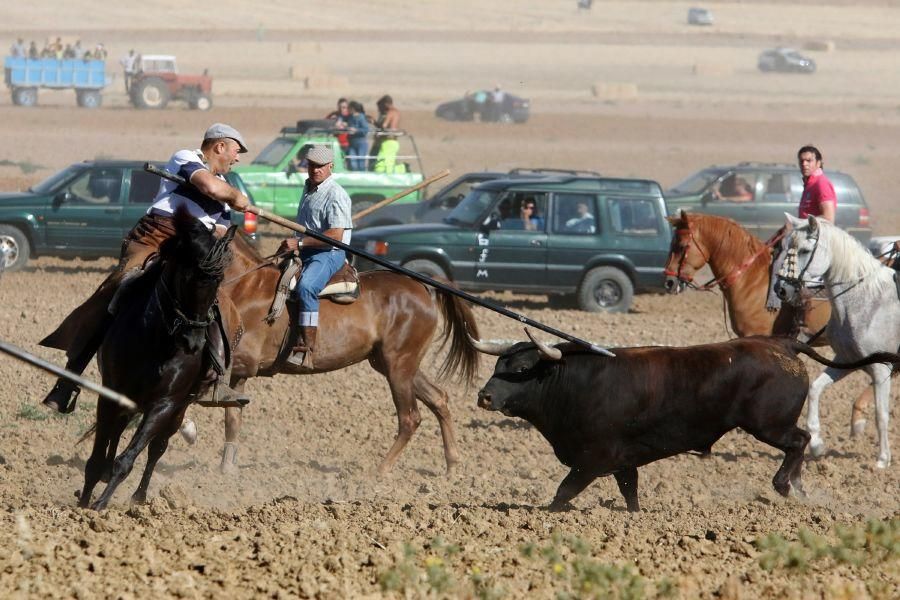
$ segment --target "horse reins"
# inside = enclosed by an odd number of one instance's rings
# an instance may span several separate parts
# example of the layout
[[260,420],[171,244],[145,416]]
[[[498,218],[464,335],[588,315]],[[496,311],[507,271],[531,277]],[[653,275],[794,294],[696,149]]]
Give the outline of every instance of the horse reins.
[[223,282],[221,285],[225,286],[238,280],[249,274],[268,266],[273,266],[277,263],[277,259],[284,257],[293,253],[293,250],[285,250],[285,251],[262,258],[262,263],[246,271]]

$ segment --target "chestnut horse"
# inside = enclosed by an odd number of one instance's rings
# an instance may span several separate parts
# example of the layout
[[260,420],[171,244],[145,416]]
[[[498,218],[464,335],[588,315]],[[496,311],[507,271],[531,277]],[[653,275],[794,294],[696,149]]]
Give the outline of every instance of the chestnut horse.
[[[449,343],[449,351],[439,372],[440,376],[460,376],[469,386],[477,371],[478,353],[466,333],[477,338],[477,327],[469,304],[453,295],[433,290],[406,276],[389,271],[374,271],[360,274],[360,297],[351,304],[338,304],[323,299],[320,309],[318,344],[316,348],[314,371],[278,360],[289,324],[288,312],[284,311],[272,324],[266,321],[280,277],[279,268],[266,262],[246,240],[238,235],[232,245],[234,255],[223,289],[232,299],[241,316],[243,333],[234,351],[231,384],[241,390],[247,378],[261,376],[321,373],[341,369],[365,360],[388,380],[398,419],[398,435],[378,469],[380,475],[391,469],[421,421],[416,399],[433,412],[439,423],[448,473],[459,460],[454,428],[445,392],[430,381],[419,367],[442,316],[444,323],[442,343]],[[237,440],[242,422],[241,408],[227,408],[225,416],[226,438],[221,467],[224,473],[236,469]]]
[[[675,295],[693,283],[694,274],[708,264],[716,282],[700,289],[722,288],[732,330],[740,337],[756,335],[796,335],[795,310],[785,303],[779,312],[766,310],[766,301],[769,290],[772,248],[748,232],[733,220],[718,216],[680,211],[678,215],[667,218],[674,229],[669,255],[665,267],[667,292]],[[829,321],[831,309],[827,299],[813,300],[812,306],[805,314],[805,325],[800,327],[800,337],[808,339],[822,331]],[[866,424],[865,412],[873,397],[872,389],[867,387],[854,403],[851,419],[851,434],[856,435],[862,433]],[[828,341],[825,335],[818,335],[813,345],[827,345]]]

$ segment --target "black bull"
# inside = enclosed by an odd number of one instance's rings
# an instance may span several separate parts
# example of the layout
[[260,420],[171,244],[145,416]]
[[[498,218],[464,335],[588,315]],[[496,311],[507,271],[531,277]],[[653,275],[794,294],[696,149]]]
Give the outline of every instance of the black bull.
[[550,508],[559,511],[598,477],[613,474],[630,511],[639,511],[637,468],[660,459],[693,450],[706,451],[724,434],[738,427],[786,454],[772,482],[777,492],[786,496],[792,487],[802,495],[800,476],[804,451],[811,436],[796,425],[809,388],[807,372],[797,354],[802,353],[823,364],[839,368],[852,369],[879,362],[900,363],[900,355],[879,352],[854,363],[837,364],[817,354],[810,347],[790,339],[758,336],[684,348],[650,347],[616,349],[616,358],[602,357],[565,343],[554,347],[524,342],[503,348],[480,343],[480,350],[500,355],[493,375],[478,395],[479,407],[528,420],[550,442],[558,459],[571,469],[560,485]]

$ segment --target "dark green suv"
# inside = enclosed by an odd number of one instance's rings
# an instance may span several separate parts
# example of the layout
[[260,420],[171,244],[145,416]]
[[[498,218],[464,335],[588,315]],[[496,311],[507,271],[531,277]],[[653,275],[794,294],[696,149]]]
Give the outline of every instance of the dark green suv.
[[[523,179],[499,179],[479,184],[451,211],[442,224],[433,223],[374,227],[353,233],[352,245],[426,275],[448,278],[464,289],[475,291],[493,290],[545,294],[589,311],[625,312],[630,307],[635,290],[660,290],[672,231],[665,219],[667,211],[660,186],[655,181],[582,176],[558,176]],[[358,260],[360,270],[374,267],[369,261]]]
[[[784,212],[797,215],[804,184],[797,166],[747,162],[729,166],[712,166],[697,172],[667,191],[665,195],[668,208],[673,214],[682,209],[731,218],[757,237],[765,241],[785,224]],[[868,208],[859,187],[850,175],[826,169],[825,173],[834,186],[837,198],[836,224],[865,244],[871,237],[872,233]]]
[[[91,258],[118,256],[123,238],[145,212],[159,189],[160,178],[143,170],[144,161],[104,160],[73,164],[24,192],[0,193],[0,247],[8,270],[20,270],[31,257],[48,256]],[[233,219],[253,241],[256,236],[256,217],[250,213],[245,221],[244,215],[234,212]],[[240,177],[232,171],[226,177],[230,184],[250,196]],[[162,169],[166,163],[154,162]]]

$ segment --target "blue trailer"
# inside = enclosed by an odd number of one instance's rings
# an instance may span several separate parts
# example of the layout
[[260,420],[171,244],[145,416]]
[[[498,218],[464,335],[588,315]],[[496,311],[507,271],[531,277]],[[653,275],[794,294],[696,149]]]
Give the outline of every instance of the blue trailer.
[[37,102],[38,88],[59,89],[75,89],[78,106],[88,108],[98,108],[102,102],[101,90],[110,82],[105,73],[105,60],[64,59],[46,58],[34,59],[15,57],[6,57],[4,63],[4,80],[11,93],[13,103],[22,106],[35,106]]

